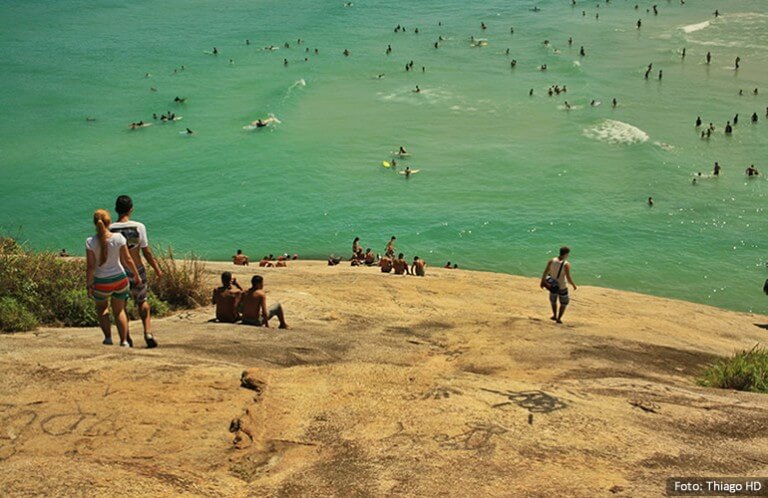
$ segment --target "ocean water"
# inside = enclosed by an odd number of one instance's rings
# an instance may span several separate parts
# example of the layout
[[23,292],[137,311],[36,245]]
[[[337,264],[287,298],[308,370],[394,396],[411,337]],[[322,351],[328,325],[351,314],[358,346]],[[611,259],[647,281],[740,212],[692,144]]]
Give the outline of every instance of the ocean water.
[[[117,194],[130,193],[137,204],[135,217],[148,224],[151,242],[223,260],[241,248],[252,257],[289,252],[306,257],[347,256],[354,235],[380,253],[391,235],[398,235],[398,249],[439,266],[450,260],[461,267],[536,276],[561,244],[571,245],[575,282],[673,297],[738,310],[765,311],[768,302],[760,290],[766,275],[766,179],[747,179],[743,171],[752,163],[768,175],[768,3],[763,0],[657,0],[659,16],[645,11],[653,3],[615,0],[609,3],[556,1],[357,0],[348,8],[342,0],[280,0],[82,2],[4,0],[0,5],[0,110],[0,224],[4,232],[28,240],[33,247],[84,254],[83,240],[92,233],[91,212],[98,207],[111,208]],[[402,144],[413,154],[399,163],[421,171],[408,180],[381,165]],[[272,114],[282,122],[265,129],[245,131],[243,125]],[[710,140],[702,140],[693,124],[697,116],[717,127]],[[164,125],[151,117],[171,110],[184,120]],[[723,136],[725,123],[739,113],[732,137]],[[706,178],[716,160],[724,167],[720,178]],[[127,125],[143,119],[154,126],[132,132]],[[547,97],[548,87],[567,85],[566,94]],[[487,39],[487,46],[471,47],[470,36]],[[643,80],[645,66],[653,62],[651,78]],[[712,64],[704,64],[705,52],[712,51]],[[736,56],[741,56],[741,69],[732,70]],[[706,177],[691,183],[697,171]],[[414,71],[403,70],[412,59]]]

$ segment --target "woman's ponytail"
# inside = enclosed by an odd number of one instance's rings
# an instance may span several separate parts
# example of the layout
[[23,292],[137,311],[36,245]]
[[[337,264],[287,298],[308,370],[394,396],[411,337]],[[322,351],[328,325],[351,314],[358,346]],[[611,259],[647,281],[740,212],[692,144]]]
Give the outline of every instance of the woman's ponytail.
[[101,251],[100,252],[100,259],[99,266],[102,266],[107,261],[108,253],[108,244],[109,232],[108,228],[111,223],[111,218],[109,212],[103,209],[99,209],[94,212],[93,219],[97,229],[97,235],[99,239]]

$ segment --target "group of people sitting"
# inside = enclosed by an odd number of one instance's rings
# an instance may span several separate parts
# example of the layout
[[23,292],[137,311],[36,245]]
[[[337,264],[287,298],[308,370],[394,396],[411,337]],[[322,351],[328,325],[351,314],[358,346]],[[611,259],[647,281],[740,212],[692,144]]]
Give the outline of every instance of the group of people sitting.
[[[263,257],[259,262],[259,267],[287,267],[287,262],[289,258],[288,253],[278,256],[276,260],[273,254],[263,256]],[[241,249],[238,249],[236,253],[232,258],[233,264],[240,266],[249,266],[250,260],[248,256],[244,254]],[[298,254],[294,254],[290,259],[294,260],[298,260],[299,258]]]
[[281,304],[277,302],[268,307],[263,277],[259,275],[254,275],[251,280],[251,288],[244,290],[230,272],[223,272],[221,276],[221,286],[213,290],[212,301],[216,308],[216,320],[225,323],[235,323],[240,321],[244,324],[248,325],[269,327],[269,320],[275,317],[279,318],[279,329],[288,329]]
[[[385,249],[384,256],[374,254],[369,247],[364,252],[359,237],[355,237],[352,246],[351,266],[380,266],[382,273],[389,273],[393,271],[398,275],[404,275],[425,276],[426,262],[415,255],[410,268],[402,252],[395,258],[395,245],[396,237],[392,236]],[[328,266],[334,266],[339,264],[344,259],[333,254],[328,257]]]

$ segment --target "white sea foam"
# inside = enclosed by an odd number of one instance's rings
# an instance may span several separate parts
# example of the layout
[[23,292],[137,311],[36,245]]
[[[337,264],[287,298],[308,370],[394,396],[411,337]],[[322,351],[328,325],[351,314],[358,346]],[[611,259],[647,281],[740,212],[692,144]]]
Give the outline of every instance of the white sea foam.
[[683,26],[680,28],[684,33],[688,34],[705,29],[711,25],[711,21],[705,21],[700,23]]
[[619,121],[607,119],[592,127],[583,130],[584,136],[596,140],[614,144],[624,144],[628,145],[642,143],[646,142],[649,137],[647,133],[640,129],[627,123]]

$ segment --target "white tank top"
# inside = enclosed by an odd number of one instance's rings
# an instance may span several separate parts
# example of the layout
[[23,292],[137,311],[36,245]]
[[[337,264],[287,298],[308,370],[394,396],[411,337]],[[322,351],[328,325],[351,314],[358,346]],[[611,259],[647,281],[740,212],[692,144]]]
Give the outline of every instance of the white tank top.
[[[557,279],[559,287],[562,290],[568,289],[567,284],[566,274],[566,270],[565,265],[568,263],[565,260],[561,261],[557,258],[553,258],[550,262],[549,273],[550,276]],[[561,266],[563,266],[562,271],[560,271]],[[558,279],[558,271],[560,275]]]

